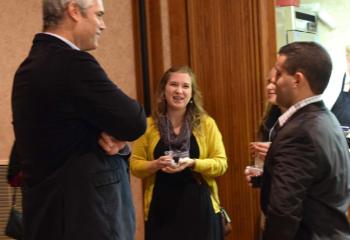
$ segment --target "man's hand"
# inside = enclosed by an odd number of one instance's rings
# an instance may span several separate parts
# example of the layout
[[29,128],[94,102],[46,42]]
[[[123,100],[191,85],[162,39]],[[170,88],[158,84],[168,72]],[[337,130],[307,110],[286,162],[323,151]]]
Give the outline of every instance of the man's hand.
[[257,177],[261,177],[263,170],[259,168],[252,166],[247,166],[245,170],[244,171],[245,176],[248,183],[251,187],[258,187],[257,184],[258,183],[255,183],[253,179],[255,178],[257,180],[256,176]]
[[109,155],[114,155],[118,153],[119,151],[125,147],[126,143],[127,142],[118,140],[104,132],[102,132],[98,141],[99,144],[102,149]]

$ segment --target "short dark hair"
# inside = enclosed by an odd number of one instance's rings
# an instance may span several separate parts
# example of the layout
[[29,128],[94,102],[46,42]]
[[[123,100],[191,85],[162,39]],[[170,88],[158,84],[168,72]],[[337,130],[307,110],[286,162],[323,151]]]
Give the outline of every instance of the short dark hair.
[[278,53],[287,57],[284,63],[283,67],[291,76],[297,72],[302,72],[308,81],[310,85],[310,87],[314,94],[322,94],[328,84],[331,75],[332,69],[332,62],[330,57],[326,50],[321,45],[314,42],[294,42],[281,47]]

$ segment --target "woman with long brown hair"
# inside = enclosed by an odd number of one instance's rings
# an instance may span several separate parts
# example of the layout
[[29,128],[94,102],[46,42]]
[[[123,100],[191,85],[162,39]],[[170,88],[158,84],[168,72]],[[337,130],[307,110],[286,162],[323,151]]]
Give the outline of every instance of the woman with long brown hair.
[[223,236],[219,205],[218,190],[215,178],[225,173],[227,166],[227,160],[221,134],[214,120],[203,111],[201,95],[198,89],[194,73],[189,67],[183,66],[178,68],[171,68],[166,71],[159,82],[155,104],[152,116],[148,120],[146,133],[134,143],[131,159],[131,171],[133,175],[143,179],[145,188],[144,195],[144,207],[146,240],[168,240],[175,239],[192,240],[196,239],[207,240],[222,240]]

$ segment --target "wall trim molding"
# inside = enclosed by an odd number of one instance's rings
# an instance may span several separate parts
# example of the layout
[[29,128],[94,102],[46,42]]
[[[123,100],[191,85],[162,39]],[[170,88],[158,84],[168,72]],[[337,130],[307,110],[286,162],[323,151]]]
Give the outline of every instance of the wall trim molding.
[[8,165],[8,161],[10,160],[6,159],[0,159],[0,165]]

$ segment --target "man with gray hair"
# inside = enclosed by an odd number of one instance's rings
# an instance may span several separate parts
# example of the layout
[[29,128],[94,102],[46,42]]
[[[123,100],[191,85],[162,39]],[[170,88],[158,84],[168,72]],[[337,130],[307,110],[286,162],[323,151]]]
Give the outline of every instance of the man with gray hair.
[[93,56],[86,52],[97,48],[100,35],[106,27],[103,19],[104,9],[102,0],[43,0],[43,8],[44,32],[36,35],[33,41],[33,45],[28,56],[22,63],[15,74],[12,97],[13,120],[16,142],[14,150],[21,161],[23,173],[23,196],[24,240],[89,239],[94,240],[107,239],[133,240],[135,229],[134,211],[130,188],[128,168],[128,158],[130,154],[126,141],[133,141],[144,133],[146,126],[146,120],[144,111],[140,104],[123,93],[109,78]]

